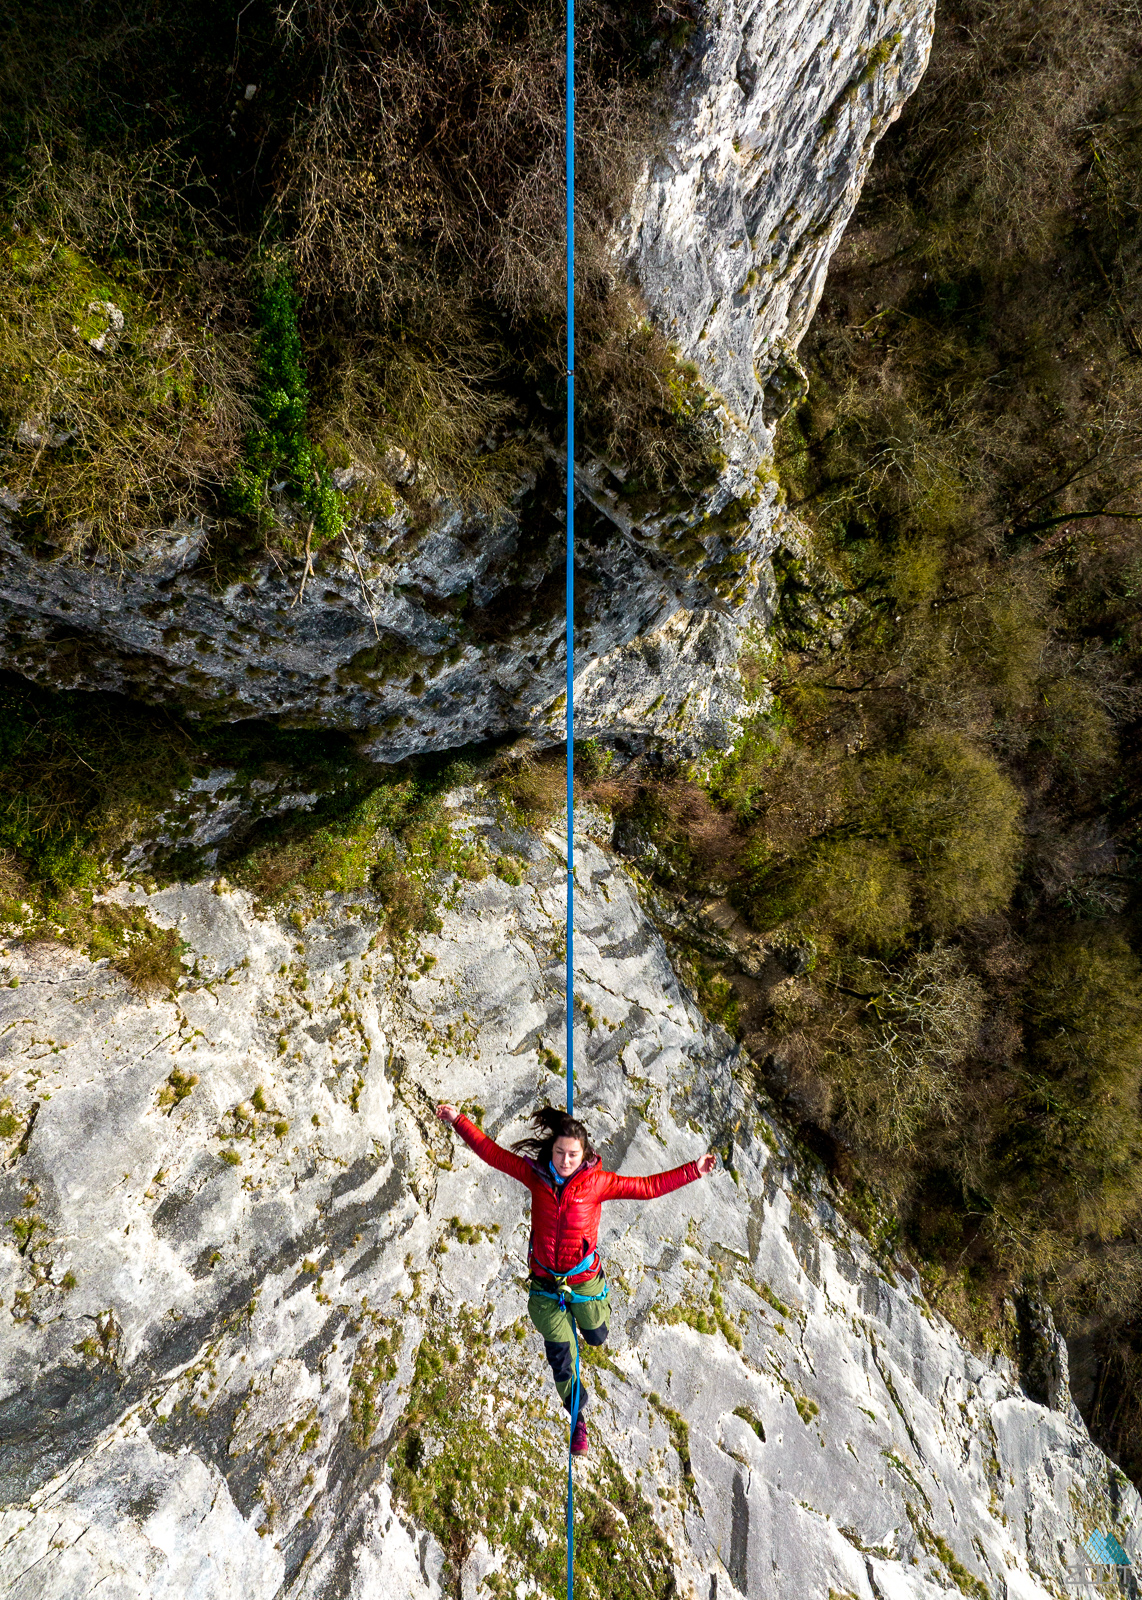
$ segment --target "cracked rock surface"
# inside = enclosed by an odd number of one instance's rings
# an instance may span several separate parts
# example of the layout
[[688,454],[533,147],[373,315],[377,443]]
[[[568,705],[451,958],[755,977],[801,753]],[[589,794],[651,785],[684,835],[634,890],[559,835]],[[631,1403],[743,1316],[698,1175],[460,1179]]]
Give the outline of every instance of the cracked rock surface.
[[[564,682],[564,526],[552,471],[521,488],[515,507],[493,522],[441,500],[418,531],[401,501],[390,516],[318,551],[303,593],[299,564],[265,559],[242,578],[222,583],[209,561],[206,526],[158,536],[137,550],[130,565],[42,558],[23,547],[0,511],[0,620],[9,668],[57,688],[112,689],[227,721],[258,717],[368,731],[371,753],[382,762],[545,727]],[[769,619],[777,487],[758,472],[756,446],[726,420],[727,462],[716,482],[687,509],[666,515],[652,507],[636,519],[622,509],[621,484],[601,467],[581,475],[585,493],[578,519],[576,674],[612,661],[637,637],[649,636],[668,716],[646,721],[644,683],[625,674],[605,701],[595,693],[581,723],[582,737],[598,732],[639,749],[659,735],[687,755],[702,747],[711,691],[732,726],[740,713],[741,687],[734,665],[740,627]],[[706,618],[728,643],[708,658],[694,711],[684,705],[696,638]]]
[[[473,790],[450,797],[457,831],[482,835],[521,881],[441,879],[441,931],[398,955],[376,942],[377,907],[332,895],[302,929],[210,884],[112,892],[182,934],[191,971],[175,998],[141,998],[113,969],[50,944],[8,946],[0,956],[3,1165],[0,1175],[0,1586],[8,1596],[417,1597],[560,1593],[566,1429],[525,1311],[523,1191],[483,1166],[431,1116],[437,1098],[466,1104],[495,1138],[512,1140],[535,1101],[563,1094],[551,1064],[561,1036],[564,863],[558,835],[523,832]],[[748,1061],[695,1007],[618,858],[586,835],[577,848],[578,1105],[610,1166],[633,1174],[675,1165],[714,1145],[724,1158],[714,1175],[654,1204],[611,1203],[600,1240],[614,1299],[605,1364],[591,1364],[593,1454],[575,1468],[584,1592],[651,1595],[933,1597],[951,1590],[1016,1598],[1097,1592],[1079,1557],[1087,1529],[1138,1523],[1139,1498],[1089,1440],[1058,1373],[1047,1405],[1028,1399],[1007,1362],[971,1352],[898,1265],[877,1256],[837,1215],[826,1180],[801,1165],[769,1115]]]

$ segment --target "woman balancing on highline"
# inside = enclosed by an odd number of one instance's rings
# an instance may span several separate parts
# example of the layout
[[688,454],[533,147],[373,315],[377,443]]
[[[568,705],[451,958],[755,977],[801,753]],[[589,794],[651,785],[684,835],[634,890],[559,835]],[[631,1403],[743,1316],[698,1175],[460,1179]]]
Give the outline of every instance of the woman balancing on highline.
[[[442,1103],[435,1114],[454,1129],[485,1163],[525,1184],[532,1196],[532,1230],[529,1245],[530,1290],[527,1311],[542,1337],[557,1389],[568,1413],[573,1405],[574,1369],[572,1316],[586,1343],[601,1347],[608,1334],[607,1286],[597,1249],[601,1204],[610,1199],[654,1199],[708,1174],[717,1164],[712,1152],[675,1169],[643,1177],[624,1177],[604,1169],[583,1124],[558,1108],[547,1106],[532,1114],[535,1135],[516,1142],[510,1150],[501,1147],[452,1105]],[[571,1454],[584,1455],[589,1450],[584,1415],[589,1397],[580,1385],[579,1412],[571,1439]],[[560,1293],[567,1289],[581,1298],[560,1303]]]

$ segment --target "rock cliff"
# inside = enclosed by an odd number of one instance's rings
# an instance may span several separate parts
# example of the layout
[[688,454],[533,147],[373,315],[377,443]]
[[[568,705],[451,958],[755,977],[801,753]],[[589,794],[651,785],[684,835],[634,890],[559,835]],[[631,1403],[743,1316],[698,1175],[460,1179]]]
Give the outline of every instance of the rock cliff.
[[[833,0],[825,6],[734,4],[704,7],[684,58],[666,74],[669,130],[612,242],[616,265],[638,287],[656,319],[703,374],[721,464],[707,483],[680,496],[631,496],[614,464],[591,458],[580,463],[579,591],[583,605],[576,666],[584,682],[583,729],[637,747],[659,740],[686,755],[733,738],[741,690],[732,664],[743,624],[768,618],[769,556],[779,538],[777,494],[766,465],[770,426],[804,384],[794,355],[881,132],[897,114],[924,67],[931,30],[931,0],[886,5]],[[125,564],[79,561],[20,535],[19,505],[0,498],[0,620],[8,665],[53,686],[113,688],[216,718],[271,717],[366,730],[380,760],[543,727],[565,680],[561,624],[563,528],[557,466],[546,465],[521,481],[507,513],[492,520],[443,501],[412,507],[396,481],[390,515],[357,525],[317,554],[308,582],[301,562],[255,559],[239,575],[226,568],[206,518],[144,539]]]
[[[433,1119],[437,1099],[461,1101],[493,1137],[510,1142],[537,1101],[562,1098],[564,857],[560,826],[535,832],[495,790],[475,783],[448,796],[456,870],[426,873],[438,931],[402,943],[372,890],[300,896],[290,910],[217,882],[117,882],[100,900],[178,935],[182,972],[171,991],[143,993],[114,965],[48,941],[0,938],[0,1576],[13,1600],[37,1597],[496,1600],[562,1593],[565,1430],[526,1311],[524,1198]],[[1110,1592],[1080,1548],[1094,1526],[1128,1539],[1142,1512],[1136,1492],[1090,1441],[1069,1394],[1065,1348],[1037,1302],[1010,1309],[1019,1362],[968,1348],[881,1239],[878,1217],[852,1228],[827,1177],[783,1130],[748,1056],[704,1017],[659,932],[668,919],[649,884],[612,851],[609,819],[584,812],[575,863],[577,1100],[609,1166],[647,1173],[717,1148],[717,1173],[655,1204],[609,1206],[601,1242],[615,1306],[611,1339],[585,1360],[594,1447],[575,1468],[579,1595],[595,1600],[925,1599],[950,1592],[1008,1600]],[[576,728],[633,750],[661,743],[690,758],[732,743],[743,711],[737,660],[745,627],[768,622],[782,511],[768,461],[773,423],[804,383],[795,352],[879,137],[924,69],[931,4],[731,0],[708,6],[669,81],[669,128],[611,239],[614,261],[701,376],[718,445],[708,479],[677,498],[633,492],[612,461],[576,462],[580,523]],[[395,470],[392,506],[300,563],[259,558],[239,574],[225,564],[207,518],[154,533],[123,564],[81,561],[31,539],[12,495],[0,495],[0,611],[7,666],[55,687],[110,687],[224,721],[255,717],[357,730],[379,761],[560,727],[563,674],[561,467],[551,439],[535,439],[532,468],[497,519],[421,497]],[[159,842],[210,852],[259,815],[315,804],[297,773],[278,782],[228,770],[194,777],[158,829]],[[155,857],[142,829],[122,870],[142,872]]]
[[734,0],[707,11],[699,46],[675,101],[669,137],[660,159],[644,175],[616,248],[661,320],[757,439],[766,444],[772,422],[804,388],[795,353],[819,300],[829,261],[851,215],[879,138],[899,113],[926,66],[934,8],[912,0],[886,4],[765,5],[753,0]]
[[[181,934],[186,974],[175,998],[144,1000],[108,966],[46,943],[0,954],[0,1048],[4,1050],[2,1300],[15,1311],[2,1336],[0,1574],[10,1596],[324,1596],[479,1597],[560,1592],[566,1434],[525,1309],[522,1192],[478,1163],[431,1115],[437,1096],[465,1102],[492,1135],[510,1141],[535,1101],[562,1091],[552,1065],[561,1027],[563,863],[559,835],[523,832],[489,796],[469,789],[450,797],[455,831],[510,867],[477,883],[445,874],[436,881],[441,925],[415,955],[385,948],[371,896],[330,896],[287,922],[219,882],[150,892],[124,882],[111,895]],[[927,1303],[918,1283],[840,1220],[827,1181],[793,1151],[769,1113],[747,1058],[704,1019],[677,978],[626,868],[586,834],[576,852],[578,1102],[612,1167],[635,1173],[680,1163],[713,1144],[724,1158],[713,1177],[652,1205],[611,1204],[601,1239],[616,1306],[611,1341],[585,1370],[593,1394],[594,1454],[576,1468],[581,1594],[605,1596],[981,1596],[1033,1597],[1096,1592],[1079,1547],[1090,1526],[1137,1526],[1139,1498],[1086,1437],[1056,1357],[1048,1406],[1029,1399],[1006,1360],[973,1353]]]

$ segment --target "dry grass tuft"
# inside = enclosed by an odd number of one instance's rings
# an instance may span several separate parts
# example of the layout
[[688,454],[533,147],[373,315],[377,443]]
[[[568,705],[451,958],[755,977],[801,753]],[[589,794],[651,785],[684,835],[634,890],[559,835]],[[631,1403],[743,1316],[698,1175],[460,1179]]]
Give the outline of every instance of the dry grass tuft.
[[376,333],[332,339],[324,352],[325,388],[317,398],[317,435],[329,456],[344,448],[349,457],[382,476],[404,476],[392,463],[405,461],[419,491],[442,488],[463,502],[489,513],[503,506],[516,491],[526,468],[538,460],[535,447],[519,436],[520,406],[504,389],[509,359],[500,333],[461,297],[443,295],[419,308],[419,315]]
[[126,949],[114,962],[117,969],[142,992],[176,991],[179,978],[184,975],[181,957],[184,944],[174,929],[160,929],[148,921],[142,928],[128,932]]
[[45,245],[19,236],[0,247],[0,430],[9,448],[5,485],[22,503],[16,526],[35,541],[69,552],[93,547],[123,553],[141,533],[192,516],[201,506],[204,489],[220,487],[235,466],[252,414],[245,396],[250,377],[246,345],[236,338],[216,338],[177,319],[165,320],[148,306],[146,283],[127,272],[112,276],[63,243]]
[[542,826],[560,810],[566,807],[566,769],[557,752],[551,752],[539,759],[528,758],[510,763],[494,781],[496,791],[524,821],[535,826]]
[[[534,308],[557,317],[562,303],[563,13],[549,0],[522,9],[512,0],[479,0],[458,22],[419,2],[399,6],[379,0],[363,8],[340,0],[306,0],[289,11],[285,33],[317,44],[320,73],[310,101],[282,155],[284,179],[276,204],[304,289],[348,297],[387,318],[403,308],[415,284],[431,296],[460,276],[515,314]],[[622,10],[602,0],[585,0],[578,18],[582,67],[576,94],[582,122],[578,144],[580,225],[584,238],[615,214],[634,176],[647,126],[647,67],[637,49],[649,45],[656,7],[641,4]]]

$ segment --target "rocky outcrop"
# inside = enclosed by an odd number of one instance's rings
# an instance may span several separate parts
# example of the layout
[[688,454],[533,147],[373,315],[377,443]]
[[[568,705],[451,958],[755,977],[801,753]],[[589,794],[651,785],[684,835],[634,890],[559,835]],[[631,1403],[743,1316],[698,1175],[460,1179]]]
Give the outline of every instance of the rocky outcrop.
[[[483,794],[451,797],[456,835],[483,840],[501,875],[436,881],[442,927],[415,952],[386,949],[371,898],[330,896],[287,922],[220,884],[113,892],[183,938],[186,974],[176,997],[144,999],[111,969],[53,945],[9,945],[0,955],[1,1098],[0,1391],[0,1578],[12,1598],[107,1596],[491,1596],[561,1593],[564,1429],[527,1316],[520,1272],[527,1234],[519,1190],[475,1161],[430,1114],[438,1096],[466,1103],[493,1136],[509,1141],[536,1100],[561,1095],[563,861],[559,833],[523,833]],[[614,1168],[648,1172],[717,1147],[723,1160],[715,1175],[655,1204],[609,1206],[602,1243],[614,1292],[613,1337],[586,1375],[593,1394],[594,1455],[576,1470],[581,1592],[603,1596],[881,1596],[1094,1594],[1079,1548],[1091,1525],[1128,1537],[1142,1506],[1071,1413],[1030,1400],[1007,1359],[970,1352],[897,1262],[879,1257],[839,1217],[825,1179],[802,1165],[767,1112],[748,1060],[696,1010],[617,858],[584,836],[577,851],[577,1103]]]
[[926,0],[840,0],[825,7],[731,0],[706,9],[688,70],[673,95],[669,138],[660,157],[644,175],[615,245],[662,323],[759,441],[805,387],[795,353],[819,300],[829,262],[850,217],[880,138],[916,86],[927,63],[935,7]]
[[[542,728],[564,681],[564,528],[556,473],[546,467],[523,487],[512,509],[491,520],[438,501],[419,530],[407,504],[317,552],[305,581],[301,562],[263,559],[240,576],[221,577],[205,523],[154,537],[125,567],[103,558],[91,564],[31,552],[0,511],[0,613],[7,665],[35,680],[66,688],[111,688],[223,721],[259,716],[368,731],[371,752],[381,761]],[[577,667],[613,683],[609,695],[594,693],[579,725],[583,738],[598,733],[640,749],[656,737],[656,725],[682,753],[695,754],[709,734],[711,693],[731,727],[741,699],[734,661],[739,626],[768,614],[776,487],[758,468],[752,443],[725,421],[730,453],[717,481],[684,509],[631,511],[620,481],[600,465],[583,469],[579,533]],[[626,646],[648,635],[641,673],[631,676]],[[655,696],[669,710],[648,722],[642,711]],[[627,664],[618,679],[609,674],[611,656]],[[662,680],[649,696],[644,685],[652,673]]]
[[[912,89],[927,57],[930,0],[899,0],[885,7],[834,0],[819,10],[736,2],[704,9],[684,61],[669,81],[670,135],[613,241],[615,256],[684,353],[701,365],[726,460],[715,481],[680,498],[637,503],[608,462],[587,459],[579,465],[577,674],[582,684],[580,731],[635,748],[661,743],[688,757],[734,738],[743,704],[734,662],[742,624],[768,618],[771,553],[778,540],[776,489],[764,466],[772,421],[804,384],[794,355],[877,141]],[[318,553],[308,579],[300,561],[252,558],[239,574],[205,521],[145,540],[123,565],[83,562],[21,534],[19,508],[0,495],[0,632],[8,666],[55,686],[117,689],[215,718],[280,717],[291,722],[368,730],[372,751],[384,760],[547,727],[564,679],[561,470],[548,462],[521,485],[507,513],[493,520],[441,502],[414,510],[397,496],[390,516],[363,524]]]

